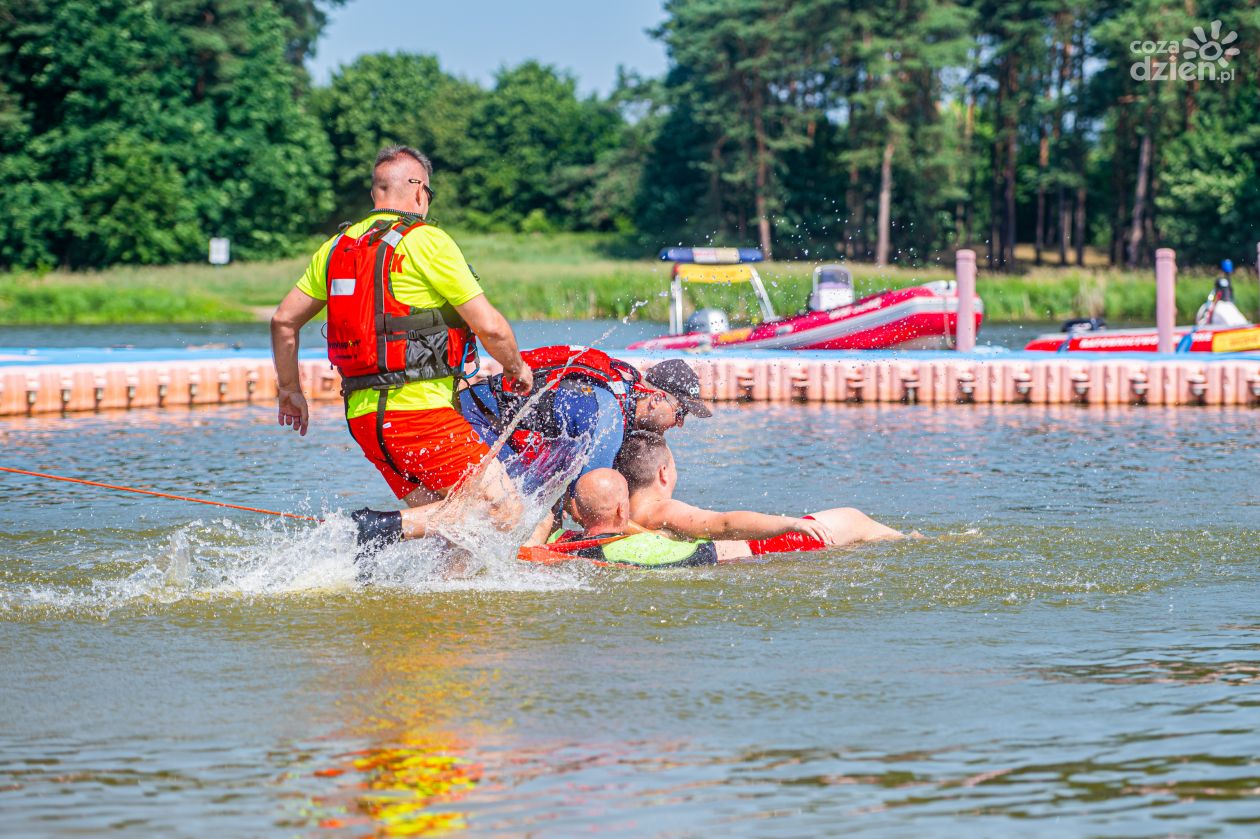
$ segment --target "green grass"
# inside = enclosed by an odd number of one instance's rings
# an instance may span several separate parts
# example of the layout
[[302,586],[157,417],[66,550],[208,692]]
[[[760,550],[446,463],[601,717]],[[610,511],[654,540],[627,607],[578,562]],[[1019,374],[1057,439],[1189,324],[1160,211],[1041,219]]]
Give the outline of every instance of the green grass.
[[240,263],[222,268],[205,265],[185,265],[154,267],[124,266],[98,272],[0,275],[0,324],[147,323],[167,322],[248,321],[259,317],[256,307],[274,306],[304,268],[304,260],[285,260],[263,263]]
[[[205,265],[115,268],[100,272],[0,275],[0,324],[38,324],[239,321],[265,317],[305,269],[305,258],[238,264],[218,268]],[[456,234],[457,240],[476,269],[491,300],[511,319],[540,319],[624,317],[637,308],[637,318],[660,321],[668,319],[669,264],[650,259],[622,259],[611,256],[615,242],[609,237],[591,234]],[[1044,267],[1017,274],[981,274],[977,283],[990,321],[1056,320],[1100,314],[1115,321],[1153,321],[1155,298],[1153,272]],[[812,264],[781,262],[758,266],[777,311],[789,314],[807,300]],[[851,264],[860,295],[954,276],[952,266],[941,265],[918,269]],[[734,319],[750,314],[751,297],[744,287],[696,286],[693,302],[727,309]],[[1212,273],[1182,271],[1177,290],[1179,321],[1189,320],[1212,286]],[[1245,313],[1255,312],[1258,296],[1255,278],[1241,272],[1236,283],[1236,299]]]

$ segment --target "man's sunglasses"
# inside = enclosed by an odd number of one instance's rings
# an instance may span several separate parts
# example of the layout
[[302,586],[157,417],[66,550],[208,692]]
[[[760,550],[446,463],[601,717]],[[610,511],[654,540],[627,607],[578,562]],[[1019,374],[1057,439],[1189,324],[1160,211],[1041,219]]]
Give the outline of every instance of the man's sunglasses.
[[644,384],[634,384],[633,389],[645,398],[663,400],[670,404],[675,414],[676,419],[680,421],[689,414],[689,410],[681,400],[666,391]]
[[675,415],[676,421],[680,422],[688,415],[688,410],[685,404],[671,394],[664,391],[658,391],[660,397],[665,399],[673,408]]
[[419,179],[408,179],[408,183],[421,185],[427,195],[430,205],[434,200],[435,194],[432,188],[425,182]]

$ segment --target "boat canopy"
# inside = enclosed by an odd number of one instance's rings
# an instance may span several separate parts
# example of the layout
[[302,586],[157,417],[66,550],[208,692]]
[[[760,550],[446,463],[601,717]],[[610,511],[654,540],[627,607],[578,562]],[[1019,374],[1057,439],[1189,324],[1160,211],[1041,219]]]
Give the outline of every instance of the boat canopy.
[[662,249],[659,254],[659,259],[663,261],[714,265],[723,264],[727,265],[763,261],[764,257],[761,251],[757,248],[672,247]]
[[733,265],[714,265],[679,263],[674,266],[674,277],[684,283],[701,284],[730,284],[751,282],[756,275],[754,270],[750,266],[737,264]]
[[684,316],[684,289],[689,284],[718,284],[727,285],[748,283],[756,298],[763,321],[775,320],[776,316],[759,274],[751,264],[702,264],[679,262],[674,265],[672,272],[670,318],[671,335],[682,334],[685,327]]

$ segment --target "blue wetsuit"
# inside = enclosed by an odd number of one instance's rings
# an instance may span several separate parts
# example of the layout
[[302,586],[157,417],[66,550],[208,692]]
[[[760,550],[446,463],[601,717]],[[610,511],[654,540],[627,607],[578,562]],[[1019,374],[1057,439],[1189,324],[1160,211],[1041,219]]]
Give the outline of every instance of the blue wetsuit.
[[[581,381],[564,380],[557,387],[551,407],[560,427],[561,439],[555,442],[558,447],[587,460],[579,475],[598,468],[610,468],[624,440],[626,431],[623,412],[615,396],[607,390]],[[493,420],[487,417],[467,389],[459,394],[461,412],[486,445],[493,447],[499,436]],[[473,387],[482,404],[498,418],[498,406],[488,385],[481,383]],[[498,457],[508,465],[510,474],[516,471],[520,458],[512,458],[513,451],[505,444]],[[573,450],[575,444],[582,448]]]

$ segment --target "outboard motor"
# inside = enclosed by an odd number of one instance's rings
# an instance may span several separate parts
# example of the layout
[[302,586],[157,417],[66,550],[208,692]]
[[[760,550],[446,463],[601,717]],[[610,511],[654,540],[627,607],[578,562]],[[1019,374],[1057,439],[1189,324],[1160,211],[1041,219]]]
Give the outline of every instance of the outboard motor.
[[1230,277],[1233,271],[1232,260],[1225,259],[1221,264],[1223,275],[1217,278],[1214,287],[1207,300],[1199,309],[1196,315],[1196,326],[1242,326],[1250,324],[1248,320],[1237,307],[1234,301]]
[[727,315],[721,310],[713,308],[703,308],[694,312],[686,321],[684,332],[688,334],[693,333],[703,333],[711,335],[729,331],[730,327]]
[[1064,322],[1061,328],[1061,332],[1071,335],[1087,332],[1103,330],[1106,328],[1106,324],[1105,319],[1098,317],[1072,319]]
[[820,265],[814,270],[812,291],[808,305],[811,311],[824,311],[852,304],[855,299],[852,274],[846,267],[836,264]]

